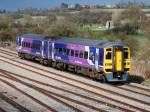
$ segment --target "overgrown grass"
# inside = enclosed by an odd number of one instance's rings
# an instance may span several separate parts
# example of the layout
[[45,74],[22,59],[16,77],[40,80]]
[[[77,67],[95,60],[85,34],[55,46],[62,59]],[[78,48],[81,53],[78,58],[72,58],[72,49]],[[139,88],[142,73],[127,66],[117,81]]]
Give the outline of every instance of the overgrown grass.
[[145,80],[149,80],[150,78],[150,68],[149,70],[150,66],[149,64],[148,66],[148,62],[144,61],[132,61],[131,69],[130,80],[132,82],[140,83],[144,81]]

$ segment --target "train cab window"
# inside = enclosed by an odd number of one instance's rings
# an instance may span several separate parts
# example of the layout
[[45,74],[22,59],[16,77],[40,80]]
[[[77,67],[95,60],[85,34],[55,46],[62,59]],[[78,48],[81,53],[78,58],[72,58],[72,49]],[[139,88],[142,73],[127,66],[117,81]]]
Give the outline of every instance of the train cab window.
[[84,59],[88,59],[88,52],[85,51],[84,54]]
[[106,59],[112,59],[112,53],[111,52],[107,52],[106,55]]
[[74,56],[74,50],[71,50],[71,56]]
[[69,57],[70,53],[70,49],[66,49],[66,53]]
[[81,51],[79,55],[79,58],[83,58],[83,52]]
[[59,54],[62,55],[62,48],[59,48]]
[[79,52],[76,50],[75,51],[75,57],[78,57]]
[[107,48],[106,51],[112,51],[112,49],[111,48]]
[[128,59],[129,57],[128,52],[125,51],[124,54],[124,59]]
[[128,50],[128,48],[124,48],[124,50]]

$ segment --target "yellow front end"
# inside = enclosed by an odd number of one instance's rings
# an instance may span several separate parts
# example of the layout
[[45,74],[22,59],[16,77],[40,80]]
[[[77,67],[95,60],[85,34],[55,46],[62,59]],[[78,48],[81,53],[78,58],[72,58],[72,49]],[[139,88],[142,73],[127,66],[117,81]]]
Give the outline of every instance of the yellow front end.
[[130,71],[130,49],[127,47],[123,47],[125,48],[121,47],[120,48],[118,47],[111,47],[109,48],[104,48],[104,73],[107,80],[108,81],[126,81],[129,73]]

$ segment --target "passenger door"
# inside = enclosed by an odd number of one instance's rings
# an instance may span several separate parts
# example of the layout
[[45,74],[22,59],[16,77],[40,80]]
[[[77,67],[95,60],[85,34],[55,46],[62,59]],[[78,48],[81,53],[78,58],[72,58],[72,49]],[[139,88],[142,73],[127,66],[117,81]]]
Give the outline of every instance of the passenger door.
[[115,49],[115,71],[122,71],[123,62],[122,57],[123,59],[123,53],[121,49]]

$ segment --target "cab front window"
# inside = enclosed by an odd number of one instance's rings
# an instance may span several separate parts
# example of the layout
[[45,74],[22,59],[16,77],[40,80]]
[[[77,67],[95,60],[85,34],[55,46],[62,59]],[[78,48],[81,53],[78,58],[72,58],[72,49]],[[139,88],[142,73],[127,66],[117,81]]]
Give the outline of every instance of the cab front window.
[[112,59],[112,53],[111,52],[107,52],[106,55],[106,59]]
[[124,59],[128,59],[129,57],[129,55],[127,51],[125,51],[124,54]]

